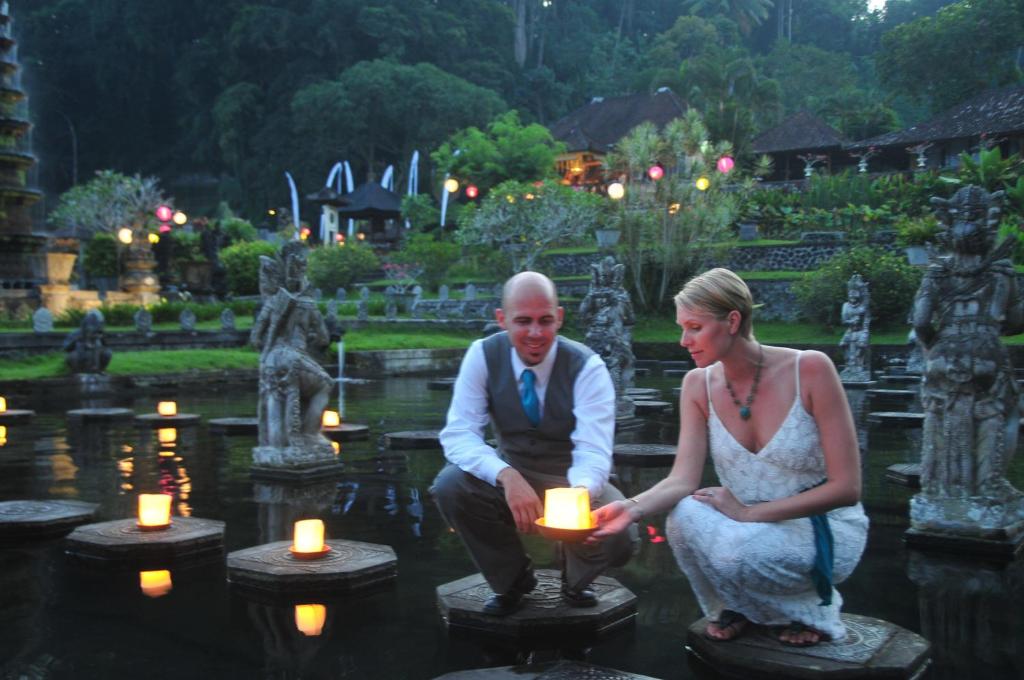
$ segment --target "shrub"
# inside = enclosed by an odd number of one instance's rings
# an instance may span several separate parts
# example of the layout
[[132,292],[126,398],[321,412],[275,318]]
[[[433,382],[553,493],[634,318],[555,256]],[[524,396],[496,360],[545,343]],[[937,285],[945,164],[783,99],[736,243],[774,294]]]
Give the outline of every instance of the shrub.
[[421,281],[425,286],[435,289],[442,283],[451,266],[459,260],[461,249],[458,244],[436,239],[430,234],[411,234],[402,249],[390,258],[395,263],[414,265],[423,271],[420,277]]
[[83,260],[83,265],[87,273],[93,277],[108,277],[117,276],[119,272],[117,244],[114,235],[104,232],[98,232],[86,243]]
[[219,228],[228,245],[232,245],[236,243],[243,242],[255,241],[257,237],[257,230],[249,221],[235,217],[228,217],[219,221]]
[[898,256],[865,246],[860,246],[836,255],[819,269],[793,284],[793,291],[807,319],[831,326],[838,325],[841,305],[847,299],[847,282],[854,273],[859,273],[868,281],[871,298],[870,306],[874,327],[896,326],[905,323],[921,278],[921,271],[908,264],[902,256]]
[[907,246],[923,245],[928,242],[936,243],[937,235],[943,228],[934,216],[916,218],[903,216],[894,224],[897,234],[897,240],[900,245]]
[[220,260],[225,269],[229,291],[236,295],[250,295],[259,293],[259,257],[263,255],[272,256],[276,254],[278,248],[273,244],[265,241],[240,242],[220,251]]
[[309,254],[307,272],[312,285],[331,295],[338,287],[346,287],[358,278],[366,275],[381,267],[377,257],[369,246],[352,244],[343,246],[325,246],[313,249]]

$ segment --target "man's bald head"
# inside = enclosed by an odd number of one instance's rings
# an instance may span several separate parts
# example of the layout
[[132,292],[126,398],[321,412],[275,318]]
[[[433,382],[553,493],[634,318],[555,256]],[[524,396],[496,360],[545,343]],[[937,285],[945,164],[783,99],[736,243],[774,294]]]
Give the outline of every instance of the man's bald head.
[[538,272],[526,271],[515,275],[505,282],[502,293],[502,307],[507,309],[513,305],[513,301],[528,295],[542,295],[548,299],[554,307],[558,307],[557,293],[555,285],[548,277]]

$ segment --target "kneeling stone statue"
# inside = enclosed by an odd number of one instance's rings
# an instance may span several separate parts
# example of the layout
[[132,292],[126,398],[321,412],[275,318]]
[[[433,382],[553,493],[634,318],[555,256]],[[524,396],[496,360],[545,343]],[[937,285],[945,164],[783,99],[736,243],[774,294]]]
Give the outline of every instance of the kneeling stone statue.
[[262,305],[249,339],[260,351],[258,420],[259,428],[259,445],[253,450],[255,466],[275,468],[303,468],[336,463],[334,452],[329,441],[319,433],[322,413],[328,403],[333,381],[315,358],[330,342],[321,313],[309,291],[310,284],[306,278],[306,246],[300,242],[287,242],[276,257],[261,257],[260,286]]

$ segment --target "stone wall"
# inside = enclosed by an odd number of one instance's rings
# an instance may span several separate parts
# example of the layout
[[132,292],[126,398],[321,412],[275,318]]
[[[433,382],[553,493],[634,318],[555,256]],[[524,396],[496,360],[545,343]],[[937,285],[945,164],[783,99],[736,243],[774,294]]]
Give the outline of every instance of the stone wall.
[[755,304],[763,305],[755,310],[753,318],[755,323],[760,320],[769,321],[797,321],[800,317],[800,310],[795,295],[791,292],[790,287],[792,280],[747,280],[747,284],[750,289]]

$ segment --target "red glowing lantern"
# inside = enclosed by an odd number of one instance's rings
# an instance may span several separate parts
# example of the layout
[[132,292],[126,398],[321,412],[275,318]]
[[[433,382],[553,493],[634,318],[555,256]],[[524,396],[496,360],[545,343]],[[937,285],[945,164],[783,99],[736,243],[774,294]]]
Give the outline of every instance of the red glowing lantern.
[[161,233],[166,233],[171,231],[171,226],[168,224],[161,224],[157,230]]
[[477,198],[479,194],[479,188],[475,185],[468,185],[465,190],[465,193],[468,198],[473,199]]
[[169,206],[165,205],[161,205],[156,208],[155,212],[156,218],[162,222],[170,221],[173,215],[173,210]]
[[654,164],[648,169],[647,173],[651,180],[657,181],[661,179],[664,175],[664,168],[658,164]]
[[727,155],[726,155],[719,158],[717,162],[717,168],[720,173],[727,174],[734,168],[735,163],[733,158]]

